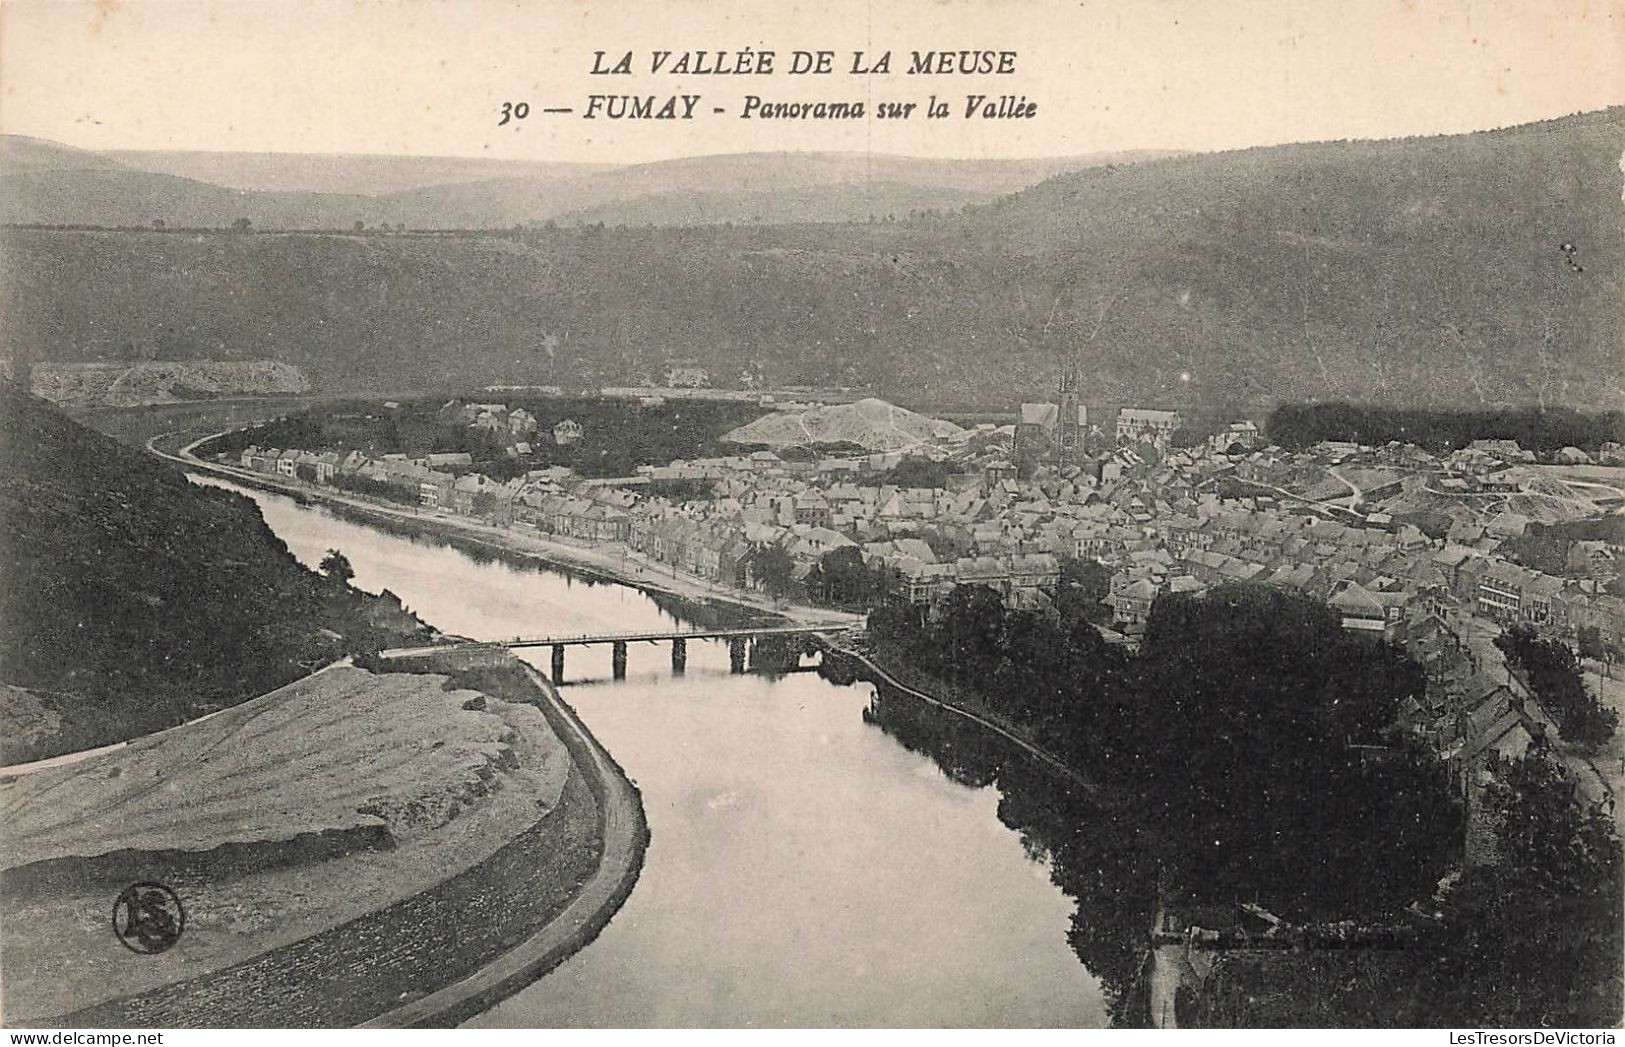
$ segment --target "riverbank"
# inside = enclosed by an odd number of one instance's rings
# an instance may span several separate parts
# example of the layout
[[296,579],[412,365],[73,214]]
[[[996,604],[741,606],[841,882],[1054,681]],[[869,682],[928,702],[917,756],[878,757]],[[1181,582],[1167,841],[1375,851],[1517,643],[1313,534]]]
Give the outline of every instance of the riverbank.
[[[160,445],[165,441],[175,442],[177,433],[149,437],[145,444],[151,453],[191,471],[292,498],[304,503],[321,503],[397,534],[434,536],[473,555],[495,556],[519,567],[540,565],[587,581],[619,584],[636,588],[660,602],[669,602],[682,616],[708,624],[825,622],[844,615],[831,609],[774,600],[760,593],[720,585],[651,560],[619,543],[608,546],[576,544],[529,530],[501,527],[465,517],[378,502],[330,489],[208,461],[193,454],[195,447],[224,433],[207,434],[171,451]],[[861,623],[862,615],[848,615],[855,625]]]
[[[1023,750],[1053,771],[1093,795],[1099,795],[1099,786],[1031,739],[1016,725],[992,712],[941,681],[933,679],[894,658],[887,658],[875,652],[864,652],[828,639],[821,642],[825,649],[862,667],[859,678],[883,685],[996,733]],[[898,677],[906,677],[919,686],[911,686]],[[925,692],[919,687],[931,687],[932,693]]]
[[528,665],[521,664],[527,681],[548,698],[543,710],[583,774],[599,813],[601,849],[596,869],[570,901],[525,939],[475,972],[430,994],[400,1005],[362,1024],[368,1028],[444,1027],[459,1024],[548,973],[598,936],[630,894],[640,875],[650,836],[640,791],[549,682]]
[[[459,869],[455,856],[417,864],[439,879],[430,886],[344,923],[265,950],[230,966],[68,1012],[50,1024],[87,1027],[345,1026],[360,1023],[450,1025],[478,1012],[541,974],[587,943],[608,921],[635,884],[648,838],[638,793],[544,680],[509,655],[485,653],[482,666],[470,666],[463,655],[424,659],[406,668],[438,671],[459,689],[486,695],[490,706],[523,709],[545,725],[571,768],[550,808],[538,818],[535,797],[529,823],[476,861]],[[411,858],[404,848],[348,855],[340,860],[356,864],[349,894],[364,906],[374,896],[364,874],[387,857]],[[183,959],[193,939],[190,925],[187,939],[163,956],[141,960]],[[253,918],[269,917],[245,894],[236,910]],[[545,954],[528,953],[542,936],[551,936]],[[448,825],[457,828],[472,821],[467,811]],[[272,924],[265,937],[287,931]],[[238,882],[226,877],[224,890]]]

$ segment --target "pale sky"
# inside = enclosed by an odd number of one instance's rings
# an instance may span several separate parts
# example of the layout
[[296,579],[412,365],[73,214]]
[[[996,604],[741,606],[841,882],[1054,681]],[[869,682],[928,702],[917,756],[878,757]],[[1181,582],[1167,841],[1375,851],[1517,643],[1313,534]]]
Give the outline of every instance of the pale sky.
[[[1291,141],[1457,132],[1526,122],[1625,102],[1625,0],[938,0],[771,2],[672,0],[505,0],[0,0],[0,130],[94,148],[413,154],[626,162],[726,152],[809,148],[950,157],[1059,155],[1132,148],[1216,149]],[[651,50],[775,50],[777,70],[772,76],[675,76],[648,72]],[[613,121],[581,118],[590,94],[702,95],[693,121]],[[963,48],[1017,51],[1011,76],[905,76],[909,51]],[[745,120],[737,115],[747,92],[771,101],[866,101],[870,118],[852,123]],[[965,95],[1024,95],[1039,108],[1032,120],[963,120]],[[932,93],[953,103],[949,119],[879,120],[872,109],[880,101],[924,103]],[[786,76],[794,49],[836,51],[834,76]],[[590,76],[594,51],[635,52],[635,76]],[[857,49],[893,52],[891,76],[847,75]],[[528,102],[531,116],[497,127],[502,102]],[[549,106],[573,107],[570,115],[540,113]]]

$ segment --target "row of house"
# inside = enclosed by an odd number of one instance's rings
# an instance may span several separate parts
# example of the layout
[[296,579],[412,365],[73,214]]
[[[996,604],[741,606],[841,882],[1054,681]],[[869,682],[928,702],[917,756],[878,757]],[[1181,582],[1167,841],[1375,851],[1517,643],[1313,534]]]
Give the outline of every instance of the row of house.
[[[1560,631],[1614,617],[1618,604],[1595,584],[1540,577],[1495,560],[1500,536],[1465,512],[1442,543],[1388,514],[1316,511],[1261,493],[1237,498],[1225,485],[1245,472],[1273,486],[1333,461],[1359,460],[1366,481],[1400,488],[1405,470],[1423,470],[1438,461],[1412,448],[1324,447],[1296,454],[1245,448],[1240,440],[1185,449],[1159,448],[1149,441],[1125,446],[1094,462],[1053,465],[1024,480],[1007,472],[1010,439],[993,432],[973,434],[956,447],[931,452],[956,468],[943,487],[909,488],[883,482],[898,454],[788,462],[767,451],[638,468],[636,476],[607,482],[535,474],[501,485],[477,476],[450,477],[426,461],[344,459],[338,466],[420,484],[423,504],[590,542],[622,542],[646,555],[727,585],[740,583],[739,553],[771,543],[791,551],[803,575],[829,550],[855,544],[906,581],[910,600],[932,606],[957,584],[989,584],[1010,599],[1038,605],[1032,594],[1053,588],[1063,557],[1100,561],[1112,571],[1110,606],[1121,627],[1132,636],[1158,593],[1195,591],[1232,580],[1294,587],[1332,602],[1349,629],[1394,636],[1409,610],[1430,592],[1450,592],[1488,618],[1515,617]],[[1613,551],[1599,542],[1582,553],[1588,570],[1612,564]],[[666,481],[701,481],[680,495],[656,495]]]
[[905,597],[915,605],[929,610],[940,605],[955,587],[963,585],[985,586],[999,592],[1007,607],[1039,610],[1054,609],[1047,594],[1053,593],[1060,580],[1060,562],[1053,554],[1031,552],[1000,555],[966,556],[943,562],[920,559],[912,555],[898,554],[878,559],[895,569],[903,580]]

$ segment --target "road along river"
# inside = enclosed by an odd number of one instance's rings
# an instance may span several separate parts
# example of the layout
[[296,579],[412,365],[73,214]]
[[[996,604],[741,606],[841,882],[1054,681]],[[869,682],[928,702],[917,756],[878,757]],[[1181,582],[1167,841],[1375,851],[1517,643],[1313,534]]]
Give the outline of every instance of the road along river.
[[[726,644],[690,642],[685,675],[673,677],[666,645],[633,646],[624,681],[613,681],[609,648],[570,648],[563,696],[641,790],[652,836],[640,879],[627,902],[595,941],[555,970],[469,1023],[478,1026],[1099,1026],[1109,1020],[1100,984],[1067,943],[1075,905],[1051,880],[1051,868],[999,818],[1000,791],[950,779],[929,756],[905,748],[864,715],[874,694],[869,684],[840,688],[811,672],[731,675]],[[268,523],[302,562],[314,566],[331,547],[348,556],[359,588],[391,591],[428,622],[446,632],[477,638],[631,630],[685,624],[636,589],[475,558],[441,543],[386,533],[278,495],[223,484],[257,501]],[[522,652],[544,670],[549,651]]]

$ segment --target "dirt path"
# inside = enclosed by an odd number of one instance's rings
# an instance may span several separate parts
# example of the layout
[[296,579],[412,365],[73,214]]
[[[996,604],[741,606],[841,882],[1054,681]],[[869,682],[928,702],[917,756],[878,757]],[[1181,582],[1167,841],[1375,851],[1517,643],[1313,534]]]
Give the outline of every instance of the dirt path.
[[1164,944],[1153,947],[1150,959],[1150,972],[1149,999],[1151,1027],[1158,1029],[1179,1029],[1175,1004],[1180,985],[1197,981],[1188,959],[1185,946]]
[[1318,508],[1327,518],[1338,518],[1340,513],[1343,519],[1353,517],[1363,521],[1363,515],[1339,503],[1350,496],[1342,496],[1338,499],[1323,501],[1258,480],[1244,480],[1243,483],[1266,490],[1301,503],[1306,506]]
[[974,722],[1000,735],[1018,746],[1057,772],[1091,793],[1097,793],[1099,787],[1073,770],[1057,757],[1034,744],[1023,739],[992,720],[917,690],[900,682],[866,655],[825,638],[825,642],[831,649],[860,663],[882,679],[887,685],[935,707]]
[[1328,504],[1333,504],[1346,502],[1351,509],[1358,504],[1363,496],[1363,492],[1359,486],[1340,473],[1335,467],[1330,467],[1327,471],[1330,476],[1338,480],[1350,489],[1351,495],[1336,499],[1328,500]]

